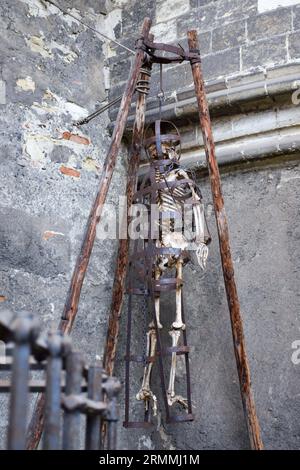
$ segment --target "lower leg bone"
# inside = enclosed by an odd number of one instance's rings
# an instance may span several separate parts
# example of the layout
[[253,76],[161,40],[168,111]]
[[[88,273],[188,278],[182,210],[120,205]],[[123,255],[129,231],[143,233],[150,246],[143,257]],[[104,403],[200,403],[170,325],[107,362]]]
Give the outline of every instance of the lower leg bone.
[[[151,373],[153,365],[153,362],[148,362],[144,369],[144,372],[142,385],[140,390],[136,396],[137,400],[143,400],[145,403],[145,408],[148,412],[149,404],[152,400],[153,413],[154,417],[157,413],[157,398],[153,393],[150,388],[150,383]],[[147,350],[148,358],[154,358],[156,351],[156,346],[157,340],[155,328],[151,328],[147,334]]]
[[[154,300],[154,305],[156,318],[158,330],[163,328],[163,326],[160,321],[160,296],[156,294]],[[156,281],[160,279],[161,273],[159,268],[157,266],[155,269],[155,279]],[[154,322],[152,321],[149,326],[150,328],[154,328],[155,326]]]
[[[181,258],[179,258],[176,264],[176,275],[178,279],[180,284],[176,287],[176,315],[175,322],[172,323],[172,328],[169,333],[172,338],[172,348],[177,348],[180,337],[183,330],[185,329],[185,325],[182,320],[182,283],[181,285],[182,277],[182,268],[183,262]],[[167,393],[167,397],[169,406],[171,406],[176,402],[180,404],[185,408],[188,408],[187,400],[181,396],[175,394],[175,386],[176,370],[177,356],[176,352],[172,352],[171,367],[170,371],[169,384]]]
[[[176,367],[176,363],[177,359],[176,352],[172,353],[171,366],[167,396],[169,406],[171,406],[176,402],[180,404],[185,408],[188,408],[187,400],[180,395],[176,395],[175,390]],[[172,347],[177,347],[180,336],[182,330],[176,330],[172,329],[169,333],[172,338]]]
[[173,322],[172,327],[172,328],[177,329],[182,329],[186,328],[182,320],[182,284],[181,286],[182,278],[182,268],[183,262],[182,258],[179,258],[176,264],[176,276],[179,282],[179,283],[176,288],[176,313],[175,322]]

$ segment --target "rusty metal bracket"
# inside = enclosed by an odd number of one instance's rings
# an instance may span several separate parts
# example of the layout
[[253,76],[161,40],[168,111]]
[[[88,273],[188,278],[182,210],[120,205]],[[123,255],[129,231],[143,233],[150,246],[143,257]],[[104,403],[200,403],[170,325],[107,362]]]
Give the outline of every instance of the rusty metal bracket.
[[89,414],[101,414],[107,410],[108,406],[105,402],[101,402],[86,398],[83,394],[71,394],[69,395],[62,395],[62,409],[69,411],[74,411],[78,410],[82,413]]
[[[192,64],[201,63],[200,51],[197,49],[187,51],[179,44],[175,46],[163,43],[156,43],[144,38],[145,37],[141,37],[137,39],[135,45],[135,49],[141,49],[150,57],[152,62],[162,64],[177,63],[175,62],[181,63],[186,60],[191,62]],[[155,51],[160,51],[169,54],[168,56],[157,55]]]

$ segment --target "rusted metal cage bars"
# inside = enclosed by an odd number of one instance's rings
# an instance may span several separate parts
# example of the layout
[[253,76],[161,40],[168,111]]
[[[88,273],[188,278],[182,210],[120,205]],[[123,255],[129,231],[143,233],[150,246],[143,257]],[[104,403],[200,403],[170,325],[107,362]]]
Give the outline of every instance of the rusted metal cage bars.
[[[45,423],[43,439],[43,450],[75,450],[80,448],[82,423],[82,415],[86,416],[85,425],[85,449],[92,450],[106,449],[113,450],[117,448],[117,423],[118,419],[117,398],[120,388],[120,383],[114,377],[110,377],[102,370],[102,366],[97,362],[89,367],[85,364],[82,354],[72,349],[70,338],[59,333],[49,333],[47,337],[39,335],[39,326],[34,316],[23,312],[16,315],[9,311],[1,312],[0,321],[0,339],[7,344],[6,356],[0,361],[0,371],[10,373],[12,380],[0,379],[0,393],[10,393],[9,419],[7,448],[11,450],[22,450],[26,448],[26,428],[29,393],[43,392],[45,396]],[[44,378],[31,380],[30,375],[35,371],[44,374]],[[104,424],[107,430],[107,438],[105,443],[102,431]]]

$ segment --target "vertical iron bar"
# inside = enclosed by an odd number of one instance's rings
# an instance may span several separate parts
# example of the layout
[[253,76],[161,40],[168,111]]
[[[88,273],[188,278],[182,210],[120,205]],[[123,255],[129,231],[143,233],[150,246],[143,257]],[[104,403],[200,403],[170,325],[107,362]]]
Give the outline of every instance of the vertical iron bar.
[[[83,362],[81,354],[77,352],[72,352],[67,356],[66,363],[66,397],[71,396],[75,397],[81,394],[81,385],[83,373]],[[68,450],[79,450],[80,442],[80,423],[81,419],[80,410],[76,409],[72,410],[64,410],[63,437],[63,449]]]
[[46,374],[45,413],[45,418],[44,439],[43,446],[44,450],[58,450],[60,447],[60,431],[61,409],[61,383],[62,361],[62,336],[59,334],[50,334],[48,340],[49,356],[47,362]]
[[10,409],[8,436],[8,450],[21,450],[25,449],[26,441],[26,428],[28,384],[29,374],[29,364],[31,345],[31,341],[34,330],[34,321],[31,315],[21,311],[17,316],[12,325],[15,343],[13,355],[12,376],[11,388]]
[[119,381],[113,377],[108,377],[104,385],[104,389],[106,393],[106,398],[108,401],[108,409],[106,413],[107,427],[107,450],[116,450],[117,446],[117,428],[118,416],[117,397],[119,393],[121,387]]
[[[98,414],[88,414],[86,422],[86,429],[85,450],[99,450],[101,446],[101,416]],[[97,365],[89,368],[88,373],[88,398],[97,401],[101,401],[103,396],[102,391],[102,368]]]
[[113,396],[110,401],[110,417],[108,421],[107,440],[107,450],[116,450],[117,446],[117,423],[118,419],[117,414],[117,407],[116,398],[117,397]]

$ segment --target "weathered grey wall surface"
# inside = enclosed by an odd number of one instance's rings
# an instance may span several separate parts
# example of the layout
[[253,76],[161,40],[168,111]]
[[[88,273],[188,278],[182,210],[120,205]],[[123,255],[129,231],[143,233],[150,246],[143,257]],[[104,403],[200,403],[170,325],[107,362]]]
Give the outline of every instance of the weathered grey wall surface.
[[[233,253],[257,408],[266,449],[300,448],[299,377],[300,366],[292,363],[292,343],[299,339],[299,194],[300,106],[295,93],[300,86],[300,0],[289,7],[278,9],[279,1],[245,0],[107,1],[57,0],[58,4],[72,12],[91,26],[133,47],[144,16],[153,17],[156,40],[185,43],[186,30],[196,27],[200,34],[201,50],[218,156],[222,169],[225,200],[230,226]],[[109,141],[108,125],[115,117],[115,110],[78,130],[72,122],[94,110],[105,98],[109,87],[111,97],[118,96],[124,87],[131,61],[129,54],[113,44],[106,44],[90,30],[42,0],[14,0],[1,2],[0,120],[1,124],[0,183],[1,187],[0,264],[0,305],[37,312],[46,326],[59,320],[71,275]],[[191,354],[192,388],[196,414],[196,422],[172,427],[165,424],[161,408],[157,426],[150,432],[120,430],[119,447],[133,449],[236,449],[249,447],[241,405],[210,193],[205,167],[201,135],[199,131],[189,64],[164,68],[165,101],[162,115],[177,121],[183,136],[183,163],[197,170],[207,205],[208,219],[213,238],[207,270],[203,273],[191,265],[186,268],[186,298]],[[77,345],[90,358],[101,355],[111,292],[116,246],[114,241],[96,241],[73,333]],[[125,166],[124,152],[119,159],[109,198],[113,204],[124,189]],[[147,117],[150,121],[157,116],[158,69],[153,72]],[[124,375],[123,357],[126,335],[124,310],[116,372],[123,381]],[[142,375],[142,368],[133,377],[132,395],[139,389]],[[171,320],[165,298],[163,323],[168,327]],[[1,406],[1,435],[6,424],[5,402]],[[135,348],[143,347],[137,319]]]
[[[9,0],[1,2],[0,12],[1,46],[1,80],[5,87],[0,108],[1,143],[0,158],[1,199],[0,204],[0,305],[16,310],[25,309],[36,313],[47,328],[51,323],[57,324],[61,315],[72,271],[81,242],[86,222],[99,180],[103,160],[110,142],[107,126],[110,120],[105,114],[80,129],[72,126],[73,122],[93,111],[106,97],[104,70],[104,61],[107,49],[100,37],[54,7],[37,0]],[[101,355],[107,315],[107,307],[110,301],[116,245],[113,241],[96,242],[81,299],[80,308],[73,334],[76,345],[91,359]],[[110,15],[104,16],[100,13],[105,7],[105,2],[59,1],[63,8],[73,7],[73,13],[93,27],[98,27],[113,36],[116,22]],[[115,203],[124,181],[123,157],[120,155],[109,198],[110,202]],[[6,426],[5,404],[1,409],[1,430]]]

